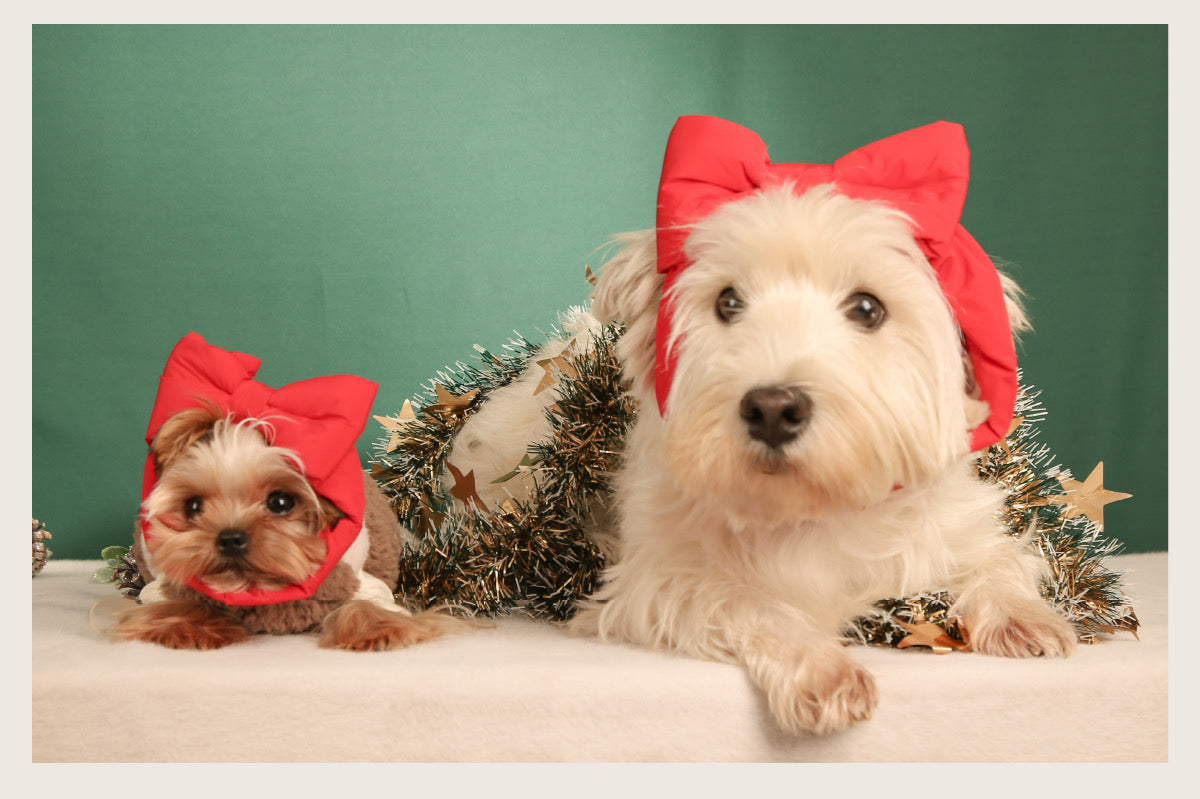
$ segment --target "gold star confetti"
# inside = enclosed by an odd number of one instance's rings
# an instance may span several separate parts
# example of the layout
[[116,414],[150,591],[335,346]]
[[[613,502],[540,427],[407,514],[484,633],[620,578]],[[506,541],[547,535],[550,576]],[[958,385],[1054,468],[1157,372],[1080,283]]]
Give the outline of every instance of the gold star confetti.
[[896,644],[897,648],[905,648],[911,646],[925,646],[931,648],[936,654],[945,654],[957,649],[969,649],[968,645],[950,637],[943,628],[935,624],[929,623],[911,624],[903,622],[898,622],[911,633]]
[[471,404],[480,391],[479,389],[474,389],[461,395],[454,395],[438,382],[435,386],[437,398],[436,402],[422,409],[423,413],[450,414],[463,413]]
[[406,399],[399,414],[393,417],[377,416],[372,417],[391,433],[387,447],[387,451],[392,451],[402,444],[406,438],[402,435],[408,423],[418,420],[410,401]]
[[489,512],[487,507],[476,491],[474,471],[469,472],[465,475],[447,460],[446,465],[455,481],[455,486],[449,490],[451,496],[463,503],[464,507],[474,503],[476,510],[482,513]]
[[545,371],[542,379],[533,393],[536,396],[554,384],[564,374],[576,379],[579,377],[578,372],[571,359],[576,356],[575,347],[577,339],[572,339],[562,350],[558,356],[550,358],[541,359],[535,362]]
[[1046,498],[1047,503],[1065,505],[1064,517],[1069,519],[1082,514],[1102,529],[1104,524],[1104,506],[1110,503],[1131,497],[1131,494],[1108,490],[1103,487],[1103,461],[1097,464],[1084,482],[1060,476],[1058,478],[1065,492],[1061,495],[1054,495]]
[[562,355],[553,358],[541,359],[536,362],[545,372],[541,381],[533,393],[535,396],[551,386],[558,380],[560,375],[565,374],[575,378],[578,372],[568,358],[565,350]]
[[1006,454],[1011,455],[1010,441],[1025,419],[1023,416],[1014,416],[1006,436],[998,444]]
[[394,416],[374,416],[373,418],[388,430],[394,431],[403,429],[406,424],[417,419],[410,400],[406,399],[400,412]]

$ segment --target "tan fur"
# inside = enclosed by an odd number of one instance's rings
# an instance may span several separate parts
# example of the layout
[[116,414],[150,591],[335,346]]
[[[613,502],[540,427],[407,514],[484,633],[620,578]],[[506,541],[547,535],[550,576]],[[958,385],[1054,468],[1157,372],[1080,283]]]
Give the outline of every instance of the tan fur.
[[123,640],[138,640],[178,649],[193,649],[204,650],[220,648],[244,640],[247,634],[246,628],[231,616],[208,604],[182,599],[160,601],[152,605],[142,605],[125,612],[119,620],[114,635]]
[[359,651],[387,650],[411,645],[434,638],[465,624],[436,611],[425,611],[414,615],[398,614],[361,600],[356,600],[343,605],[335,610],[323,620],[320,632],[320,647]]
[[203,438],[210,435],[214,427],[224,416],[215,406],[206,403],[203,407],[187,409],[173,415],[164,422],[156,434],[151,446],[157,473],[161,475],[167,466]]
[[[134,553],[143,576],[166,599],[136,606],[120,616],[113,633],[120,639],[146,641],[174,648],[210,649],[238,642],[250,634],[287,634],[322,630],[320,646],[359,650],[393,648],[440,635],[464,626],[433,610],[416,616],[398,605],[381,606],[355,598],[361,579],[345,562],[337,564],[309,598],[255,606],[230,606],[189,587],[186,582],[197,576],[218,590],[277,589],[306,579],[322,564],[326,549],[318,532],[341,516],[334,504],[315,493],[304,478],[303,465],[295,454],[270,445],[271,426],[260,419],[234,423],[208,408],[182,412],[166,421],[151,447],[162,472],[142,511],[150,526],[150,538],[135,534]],[[390,593],[396,588],[403,531],[374,480],[364,473],[366,549],[363,572],[382,581]],[[244,554],[236,560],[222,553],[217,545],[222,530],[243,529],[250,538]],[[286,491],[296,502],[287,514],[271,513],[265,500],[276,491]],[[198,514],[186,512],[192,497],[200,499]],[[349,605],[355,609],[347,614],[338,612]]]
[[392,592],[396,590],[399,579],[401,547],[412,536],[398,524],[396,515],[374,479],[364,472],[365,501],[364,524],[370,534],[368,555],[363,568],[366,572],[382,580]]

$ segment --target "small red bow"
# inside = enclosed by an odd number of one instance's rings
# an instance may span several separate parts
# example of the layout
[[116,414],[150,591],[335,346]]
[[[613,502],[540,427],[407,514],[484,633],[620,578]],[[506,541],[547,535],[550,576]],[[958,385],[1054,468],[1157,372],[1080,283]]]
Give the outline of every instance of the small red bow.
[[[798,194],[820,184],[833,183],[842,195],[882,203],[906,213],[913,220],[915,237],[934,270],[962,331],[982,398],[989,405],[990,416],[972,433],[971,450],[980,450],[1007,436],[1017,392],[1016,356],[999,274],[980,246],[959,223],[969,178],[969,152],[961,125],[941,121],[895,135],[853,151],[830,164],[771,164],[765,143],[750,129],[716,117],[686,116],[678,119],[668,140],[658,194],[657,237],[658,271],[664,274],[664,296],[689,264],[682,248],[692,225],[726,202],[790,181]],[[677,359],[676,351],[668,349],[671,326],[671,304],[665,299],[659,305],[656,339],[656,392],[660,412],[664,417]]]
[[[330,501],[345,515],[335,525],[320,532],[327,545],[327,557],[321,568],[306,580],[276,592],[215,592],[196,578],[189,585],[222,602],[235,605],[260,605],[305,598],[314,592],[362,530],[365,499],[362,467],[355,445],[363,430],[378,388],[374,382],[352,375],[318,377],[274,389],[253,379],[261,363],[257,357],[208,345],[202,337],[192,331],[177,343],[164,368],[146,436],[149,445],[164,422],[181,410],[202,406],[205,400],[232,414],[234,420],[266,419],[276,431],[272,444],[296,452],[304,464],[306,478],[316,492]],[[145,462],[142,497],[144,502],[158,481],[152,453]]]

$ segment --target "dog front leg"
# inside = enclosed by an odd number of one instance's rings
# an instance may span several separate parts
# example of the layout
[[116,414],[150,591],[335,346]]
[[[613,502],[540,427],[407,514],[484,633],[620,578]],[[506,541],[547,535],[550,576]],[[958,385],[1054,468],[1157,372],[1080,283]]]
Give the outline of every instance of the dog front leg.
[[878,698],[872,674],[848,656],[836,637],[821,631],[795,608],[755,588],[705,572],[694,571],[665,574],[660,561],[651,568],[634,557],[612,569],[609,580],[593,601],[586,604],[571,622],[572,631],[597,634],[604,639],[621,640],[671,650],[691,656],[742,664],[766,697],[770,711],[780,727],[789,732],[830,733],[870,717]]
[[150,604],[140,604],[122,613],[114,629],[116,638],[129,641],[137,640],[158,644],[169,648],[207,650],[220,648],[244,640],[247,632],[238,622],[210,605],[189,600],[164,599]]
[[786,641],[772,641],[768,635],[741,648],[741,659],[753,679],[765,693],[772,714],[782,728],[793,733],[805,730],[820,734],[841,730],[870,717],[878,701],[874,680],[870,672],[852,659],[837,642],[831,639],[812,639],[798,646],[796,637]]
[[982,653],[1006,657],[1069,656],[1075,651],[1077,635],[1072,625],[1040,596],[1039,585],[1046,566],[1041,556],[1025,543],[989,529],[975,540],[990,542],[987,547],[973,549],[954,590],[956,600],[950,612],[962,618],[972,650]]

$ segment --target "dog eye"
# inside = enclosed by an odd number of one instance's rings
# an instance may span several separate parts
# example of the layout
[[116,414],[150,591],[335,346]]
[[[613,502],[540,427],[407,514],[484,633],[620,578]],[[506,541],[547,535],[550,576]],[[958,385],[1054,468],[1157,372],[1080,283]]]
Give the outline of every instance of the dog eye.
[[721,320],[728,323],[744,310],[745,304],[734,288],[728,287],[722,291],[717,300],[716,305],[716,313]]
[[883,321],[886,315],[886,311],[879,299],[868,293],[859,292],[852,295],[849,299],[845,308],[846,317],[866,330],[872,330],[878,327]]
[[291,494],[281,491],[273,491],[268,496],[266,500],[266,506],[269,512],[278,515],[282,515],[290,512],[295,506],[295,498]]
[[203,499],[198,496],[193,496],[184,501],[184,513],[188,519],[194,518],[202,512],[203,508]]

